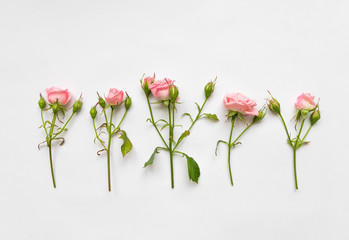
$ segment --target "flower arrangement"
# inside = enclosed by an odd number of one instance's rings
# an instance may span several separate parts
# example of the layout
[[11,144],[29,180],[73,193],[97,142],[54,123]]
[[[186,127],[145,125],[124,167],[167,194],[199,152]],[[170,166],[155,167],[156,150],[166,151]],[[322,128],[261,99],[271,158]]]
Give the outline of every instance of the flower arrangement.
[[[200,169],[196,161],[186,153],[177,150],[177,148],[184,138],[188,137],[195,123],[201,118],[206,117],[213,120],[219,120],[215,114],[202,113],[204,106],[214,90],[216,79],[206,84],[204,89],[205,95],[205,99],[202,105],[196,104],[198,112],[194,118],[188,113],[184,113],[184,116],[188,116],[192,122],[189,128],[182,133],[177,140],[175,140],[174,131],[175,127],[180,126],[175,124],[176,119],[175,116],[176,108],[179,98],[179,92],[174,80],[167,78],[155,80],[155,73],[153,77],[149,76],[145,78],[143,76],[140,82],[147,100],[150,116],[147,120],[152,124],[165,146],[155,148],[150,158],[144,165],[144,168],[152,164],[157,153],[161,150],[167,151],[170,157],[171,179],[171,188],[174,188],[174,177],[173,164],[174,154],[177,154],[187,158],[187,162],[189,179],[197,184],[200,176]],[[155,120],[150,100],[150,96],[152,96],[159,101],[155,102],[161,104],[168,109],[168,120],[163,119]],[[168,127],[169,132],[168,142],[160,131]],[[164,123],[160,130],[159,128],[159,123]]]
[[[246,131],[253,125],[263,119],[266,113],[265,111],[265,107],[262,107],[259,111],[255,108],[257,105],[255,100],[253,100],[246,96],[240,93],[227,93],[224,98],[223,102],[224,106],[228,111],[227,118],[231,120],[231,128],[228,142],[223,140],[218,140],[216,147],[215,153],[217,156],[217,150],[220,143],[225,143],[228,147],[228,162],[230,178],[231,185],[234,186],[233,181],[231,169],[231,149],[237,147],[235,146],[242,143],[237,142]],[[232,137],[236,119],[238,119],[247,125],[245,129],[233,140]],[[245,118],[247,118],[252,115],[252,120],[249,124]]]
[[[314,98],[316,98],[309,93],[303,93],[297,97],[296,101],[295,106],[297,110],[295,115],[296,121],[295,128],[297,131],[297,124],[301,121],[301,125],[297,133],[295,138],[291,138],[291,134],[287,127],[283,117],[281,113],[280,103],[269,93],[272,99],[268,99],[268,106],[270,110],[278,115],[282,121],[287,136],[288,144],[292,147],[293,151],[294,175],[295,184],[295,188],[298,189],[297,173],[296,162],[296,151],[302,146],[309,143],[309,142],[305,140],[309,132],[315,123],[319,120],[321,116],[320,117],[319,105],[315,103]],[[310,123],[308,129],[302,138],[301,134],[304,126],[305,121],[308,117]]]
[[[70,101],[72,97],[71,91],[70,93],[68,89],[63,90],[58,87],[51,87],[46,90],[48,105],[41,93],[38,104],[41,110],[41,115],[42,125],[39,127],[44,129],[46,136],[46,140],[39,144],[38,147],[40,150],[40,145],[45,143],[49,149],[50,166],[51,170],[52,179],[54,188],[56,188],[56,185],[54,173],[52,155],[52,141],[61,141],[60,145],[64,145],[65,139],[59,136],[64,132],[67,131],[67,126],[70,121],[73,117],[82,107],[82,101],[81,94],[79,99],[75,101],[72,107],[71,115],[65,123],[61,120],[59,116],[60,114],[64,117],[68,110],[66,106]],[[51,121],[44,119],[43,111],[52,110],[53,116]],[[59,121],[62,125],[61,127],[57,126]]]
[[[104,100],[97,92],[98,97],[98,101],[96,105],[90,109],[90,115],[93,121],[93,125],[94,131],[96,136],[94,141],[98,140],[102,146],[102,149],[97,152],[99,156],[104,150],[107,154],[108,181],[108,191],[111,192],[111,176],[110,172],[111,160],[110,162],[111,156],[110,152],[111,148],[111,141],[112,137],[118,134],[123,141],[121,148],[122,155],[125,156],[132,148],[132,144],[124,130],[121,130],[121,125],[124,120],[127,113],[132,103],[131,99],[126,92],[126,98],[124,92],[115,88],[111,88],[107,97],[106,96]],[[119,110],[119,106],[124,102],[125,111],[121,119],[117,125],[113,125],[113,116],[116,111]],[[98,127],[96,128],[97,106],[100,106],[105,121]],[[107,139],[107,143],[100,137],[103,133],[108,135]],[[109,118],[108,120],[107,111],[109,108],[110,110]]]

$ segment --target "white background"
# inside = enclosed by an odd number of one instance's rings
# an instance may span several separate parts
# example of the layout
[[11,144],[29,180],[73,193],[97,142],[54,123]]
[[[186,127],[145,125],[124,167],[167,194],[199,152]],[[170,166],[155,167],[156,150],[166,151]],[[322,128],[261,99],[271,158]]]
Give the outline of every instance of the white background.
[[[346,156],[348,151],[348,123],[349,2],[336,0],[292,1],[267,0],[229,1],[125,1],[38,1],[0,0],[0,78],[1,82],[0,181],[0,239],[235,239],[348,239],[349,207],[349,162]],[[143,169],[143,164],[161,142],[155,131],[146,120],[149,115],[139,81],[143,73],[151,75],[155,72],[159,78],[166,77],[176,80],[183,104],[178,107],[177,121],[189,126],[189,120],[179,116],[186,111],[196,113],[195,101],[204,101],[203,88],[208,81],[218,77],[216,89],[204,110],[217,114],[221,121],[216,123],[205,120],[198,121],[191,134],[179,148],[200,163],[201,175],[198,185],[188,181],[186,159],[175,157],[175,190],[170,189],[170,170],[168,154],[163,152],[156,156],[153,166]],[[232,168],[235,186],[231,187],[229,181],[226,146],[221,145],[216,158],[214,151],[217,139],[228,139],[230,123],[225,120],[222,99],[225,92],[241,92],[256,100],[260,108],[265,102],[269,89],[279,101],[288,126],[293,131],[294,101],[301,92],[310,92],[320,99],[322,118],[308,135],[312,143],[298,150],[299,191],[294,190],[292,155],[280,119],[269,112],[263,121],[249,130],[240,141],[244,143],[232,151]],[[112,158],[112,193],[107,192],[106,155],[96,156],[100,146],[93,143],[94,134],[89,113],[90,107],[96,103],[96,91],[106,95],[110,86],[126,90],[132,98],[133,105],[123,126],[134,145],[133,150],[123,159],[120,152],[121,141],[117,138],[113,139]],[[48,150],[45,146],[39,151],[36,145],[46,137],[40,126],[40,112],[37,104],[39,93],[53,85],[70,89],[76,97],[83,92],[84,108],[72,121],[65,136],[67,144],[53,149],[57,188],[53,189],[50,175]],[[155,112],[157,116],[166,115],[165,111],[157,108]],[[177,136],[184,130],[178,129]]]

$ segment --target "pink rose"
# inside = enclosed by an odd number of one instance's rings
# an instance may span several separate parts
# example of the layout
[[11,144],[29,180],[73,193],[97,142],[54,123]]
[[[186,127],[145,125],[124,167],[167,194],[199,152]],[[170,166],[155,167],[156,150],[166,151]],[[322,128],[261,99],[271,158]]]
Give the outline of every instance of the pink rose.
[[47,97],[48,101],[52,104],[53,104],[58,101],[58,104],[63,106],[67,104],[70,100],[72,95],[71,92],[68,91],[68,89],[63,90],[58,87],[52,87],[47,89],[46,88]]
[[295,104],[295,107],[300,110],[307,110],[309,111],[315,108],[316,107],[316,103],[314,101],[314,96],[313,96],[309,93],[302,93],[301,95],[297,97],[297,100]]
[[259,112],[254,108],[256,105],[256,101],[248,98],[248,97],[240,93],[229,93],[225,95],[224,100],[224,104],[225,108],[229,110],[238,112],[244,115],[249,115],[258,116]]
[[143,88],[146,82],[148,83],[148,87],[153,83],[154,79],[154,77],[153,77],[147,76],[149,77],[144,78],[142,85]]
[[109,105],[114,106],[121,104],[124,98],[124,92],[115,88],[111,88],[107,97],[104,98]]
[[168,79],[170,78],[165,78],[163,79],[154,81],[149,87],[150,91],[151,89],[152,94],[156,99],[161,100],[167,100],[171,99],[170,94],[170,87],[174,82],[175,81]]

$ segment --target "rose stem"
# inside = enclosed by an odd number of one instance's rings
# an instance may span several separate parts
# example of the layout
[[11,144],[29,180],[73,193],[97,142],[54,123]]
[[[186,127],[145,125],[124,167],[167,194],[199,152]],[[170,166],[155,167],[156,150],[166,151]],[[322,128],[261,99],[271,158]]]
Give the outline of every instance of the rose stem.
[[108,173],[108,187],[109,193],[111,190],[111,182],[110,165],[110,153],[111,141],[112,133],[111,129],[112,125],[112,120],[114,108],[112,106],[111,109],[110,123],[108,127],[108,136],[109,134],[108,140],[107,157]]
[[296,149],[294,146],[293,150],[293,154],[294,166],[294,171],[295,185],[296,189],[298,189],[297,175],[296,168]]
[[229,171],[231,184],[232,186],[234,185],[233,182],[232,174],[231,169],[230,156],[231,158],[231,142],[233,130],[236,116],[232,116],[232,125],[229,139],[228,150],[228,159]]
[[172,141],[173,139],[173,130],[171,116],[171,103],[170,100],[168,105],[169,117],[169,151],[170,157],[171,175],[171,188],[174,188],[174,182],[173,159]]
[[147,95],[147,99],[148,107],[150,112],[151,118],[151,122],[154,127],[156,130],[158,134],[162,140],[167,149],[169,149],[169,148],[166,142],[160,132],[155,123],[153,114],[152,109],[150,103],[149,97]]
[[300,140],[300,136],[304,125],[305,119],[305,117],[304,117],[301,124],[301,127],[298,134],[296,142],[293,147],[293,156],[294,166],[294,170],[295,186],[297,190],[298,188],[297,174],[296,167],[296,151],[298,147],[298,144]]
[[57,113],[54,113],[49,134],[48,145],[49,149],[50,163],[51,172],[53,184],[54,188],[56,188],[56,186],[54,174],[52,158],[52,149],[51,151],[52,145],[51,147],[52,139],[52,134],[54,129],[55,123],[57,117]]

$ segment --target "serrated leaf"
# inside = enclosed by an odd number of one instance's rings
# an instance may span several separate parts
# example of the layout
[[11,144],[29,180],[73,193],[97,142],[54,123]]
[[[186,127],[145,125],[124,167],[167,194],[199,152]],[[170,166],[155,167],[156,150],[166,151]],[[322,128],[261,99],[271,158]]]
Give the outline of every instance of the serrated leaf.
[[128,137],[127,136],[126,132],[122,130],[120,130],[121,134],[120,139],[122,139],[124,141],[121,147],[121,150],[123,157],[132,149],[132,144]]
[[187,155],[186,155],[188,167],[188,171],[189,179],[193,181],[194,182],[198,183],[198,180],[200,176],[200,169],[198,165],[193,158],[192,158]]
[[184,116],[189,116],[192,123],[193,121],[193,120],[192,116],[188,113],[185,113],[181,115]]
[[153,164],[153,161],[155,157],[155,154],[159,153],[158,150],[158,148],[155,148],[155,149],[151,156],[147,162],[145,162],[144,167],[144,168],[148,166]]
[[219,120],[216,114],[214,114],[204,113],[203,115],[212,120],[219,121]]
[[177,142],[181,142],[183,139],[189,135],[190,135],[190,132],[187,130],[183,132],[177,141]]

